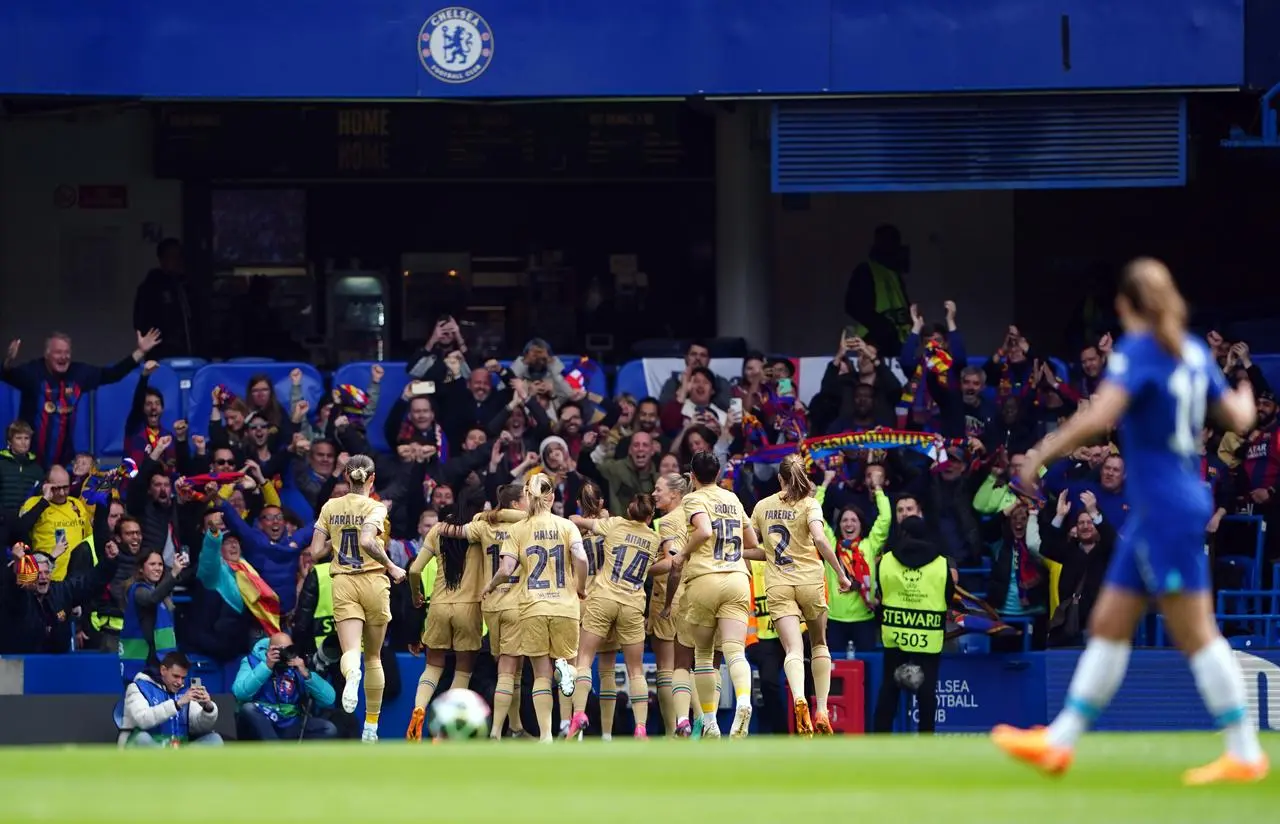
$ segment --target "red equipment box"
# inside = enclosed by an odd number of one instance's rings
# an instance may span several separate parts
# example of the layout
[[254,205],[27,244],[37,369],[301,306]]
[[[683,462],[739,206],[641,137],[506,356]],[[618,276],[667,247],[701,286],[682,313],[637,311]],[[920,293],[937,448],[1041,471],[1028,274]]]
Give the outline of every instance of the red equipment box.
[[[833,661],[830,695],[828,701],[829,716],[835,734],[863,734],[865,730],[865,667],[863,661],[839,659]],[[788,732],[795,734],[795,718],[791,708],[793,701],[788,688],[787,692],[788,708]],[[815,704],[812,695],[809,699],[811,713]]]

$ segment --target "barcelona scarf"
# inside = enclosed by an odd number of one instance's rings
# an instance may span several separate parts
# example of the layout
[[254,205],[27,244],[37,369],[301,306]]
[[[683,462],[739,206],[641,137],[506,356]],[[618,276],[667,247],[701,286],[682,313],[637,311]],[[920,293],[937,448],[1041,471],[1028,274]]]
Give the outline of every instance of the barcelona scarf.
[[835,554],[849,577],[854,583],[855,587],[863,602],[868,608],[874,610],[875,602],[872,592],[872,573],[869,565],[859,549],[862,539],[843,539],[838,542]]
[[916,365],[913,374],[904,387],[899,404],[896,408],[897,421],[899,428],[906,428],[910,412],[914,406],[923,372],[926,369],[935,376],[941,385],[945,386],[953,363],[952,355],[934,340],[930,340],[925,343],[924,355]]
[[114,497],[118,497],[118,489],[123,482],[136,476],[138,470],[135,462],[130,458],[124,458],[119,466],[105,472],[94,472],[85,480],[81,496],[84,501],[90,505],[96,506],[108,503]]
[[276,593],[249,562],[242,560],[228,564],[235,574],[238,589],[246,606],[267,634],[280,632],[280,603]]

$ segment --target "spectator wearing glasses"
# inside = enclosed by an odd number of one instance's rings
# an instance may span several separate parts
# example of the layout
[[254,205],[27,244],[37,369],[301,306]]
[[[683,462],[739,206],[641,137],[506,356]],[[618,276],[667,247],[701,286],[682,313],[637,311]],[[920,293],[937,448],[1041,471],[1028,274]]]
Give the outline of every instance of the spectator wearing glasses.
[[309,526],[290,535],[286,531],[284,514],[279,506],[269,505],[263,507],[254,526],[250,526],[230,502],[224,500],[219,504],[227,529],[239,540],[244,556],[260,574],[262,579],[278,597],[279,615],[286,615],[292,611],[296,602],[296,579],[299,554],[311,544],[313,527]]
[[75,548],[93,533],[87,503],[70,495],[70,477],[62,466],[55,465],[50,470],[40,495],[28,499],[21,509],[19,517],[11,530],[11,537],[30,536],[30,546],[33,551],[55,558],[51,574],[51,581],[60,582],[67,577],[71,552],[56,553],[56,547],[60,544]]

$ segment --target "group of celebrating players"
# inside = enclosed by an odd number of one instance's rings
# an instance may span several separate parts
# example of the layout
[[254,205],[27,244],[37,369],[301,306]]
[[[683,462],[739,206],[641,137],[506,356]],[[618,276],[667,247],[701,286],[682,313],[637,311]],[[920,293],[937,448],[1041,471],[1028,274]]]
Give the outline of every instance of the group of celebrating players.
[[[749,520],[737,496],[719,486],[720,462],[711,452],[695,454],[688,475],[668,474],[658,479],[653,494],[637,494],[621,516],[605,512],[597,489],[587,486],[580,502],[584,515],[568,519],[553,515],[554,481],[542,473],[499,490],[498,507],[449,519],[432,528],[408,572],[389,561],[383,543],[386,506],[368,496],[374,479],[370,460],[354,456],[346,468],[351,494],[326,502],[319,516],[312,551],[318,558],[332,551],[334,617],[342,650],[343,709],[354,711],[363,682],[367,706],[363,740],[375,742],[384,681],[378,654],[389,617],[389,586],[408,578],[416,601],[423,603],[421,572],[434,557],[440,559],[422,641],[428,652],[407,737],[420,741],[427,707],[438,688],[448,651],[455,654],[454,688],[467,688],[486,626],[498,669],[491,738],[501,739],[505,720],[513,736],[523,736],[517,679],[527,657],[535,674],[531,694],[542,741],[552,740],[553,685],[566,697],[569,738],[584,730],[595,655],[609,657],[600,672],[611,674],[619,650],[627,667],[636,738],[647,738],[649,690],[643,667],[644,639],[651,637],[658,664],[658,692],[668,736],[721,736],[715,713],[721,699],[717,656],[727,664],[737,703],[730,735],[746,736],[751,716],[751,671],[744,652],[753,602],[748,561],[765,561],[767,606],[786,653],[784,670],[794,694],[797,729],[802,734],[832,734],[827,707],[832,659],[825,642],[826,592],[823,561],[832,565],[845,592],[853,586],[825,539],[823,515],[801,457],[789,456],[779,468],[781,491],[759,502]],[[816,705],[812,717],[804,693],[803,619],[811,638]],[[700,713],[689,718],[695,689]]]
[[[832,733],[826,707],[832,660],[825,639],[826,603],[823,560],[833,567],[844,592],[853,586],[824,537],[822,515],[801,457],[792,454],[779,467],[780,492],[759,502],[749,520],[736,496],[718,486],[721,468],[714,454],[699,451],[691,460],[689,475],[664,474],[652,494],[637,494],[624,515],[604,513],[597,491],[583,494],[581,518],[553,515],[554,482],[542,473],[501,491],[498,508],[433,527],[411,569],[415,596],[421,601],[419,573],[434,556],[441,559],[423,639],[429,652],[407,737],[420,740],[427,706],[436,690],[448,650],[457,655],[453,687],[466,687],[486,623],[499,672],[491,737],[499,739],[506,719],[514,734],[521,731],[516,684],[522,657],[530,660],[535,678],[531,692],[542,741],[552,741],[553,675],[563,695],[572,697],[571,737],[583,730],[594,656],[623,651],[638,739],[646,737],[649,694],[641,662],[645,636],[650,634],[658,663],[658,691],[668,735],[689,736],[691,696],[697,691],[702,737],[719,737],[717,655],[727,664],[737,702],[730,736],[746,736],[751,715],[751,670],[744,655],[752,600],[748,560],[766,561],[766,603],[785,651],[784,672],[794,697],[798,733]],[[1247,710],[1243,674],[1214,620],[1202,531],[1209,514],[1209,495],[1199,477],[1196,444],[1208,413],[1234,432],[1248,431],[1256,416],[1249,384],[1230,389],[1206,348],[1186,333],[1187,307],[1164,264],[1144,258],[1129,265],[1121,281],[1115,308],[1126,331],[1093,402],[1028,454],[1021,481],[1027,490],[1037,488],[1041,466],[1120,426],[1129,464],[1128,487],[1133,506],[1091,618],[1090,637],[1070,687],[1064,709],[1047,729],[996,728],[992,735],[997,747],[1051,775],[1068,769],[1077,739],[1105,708],[1123,679],[1134,628],[1154,596],[1189,662],[1204,701],[1227,735],[1224,756],[1183,776],[1187,784],[1258,781],[1270,768]],[[363,679],[367,712],[363,739],[375,741],[384,680],[378,655],[389,616],[389,585],[407,576],[384,551],[386,506],[372,499],[373,463],[357,455],[346,464],[351,493],[323,505],[311,551],[318,558],[332,551],[334,617],[342,649],[343,709],[354,712]],[[816,706],[812,718],[805,699],[801,618],[809,631]],[[646,627],[645,582],[653,576]]]

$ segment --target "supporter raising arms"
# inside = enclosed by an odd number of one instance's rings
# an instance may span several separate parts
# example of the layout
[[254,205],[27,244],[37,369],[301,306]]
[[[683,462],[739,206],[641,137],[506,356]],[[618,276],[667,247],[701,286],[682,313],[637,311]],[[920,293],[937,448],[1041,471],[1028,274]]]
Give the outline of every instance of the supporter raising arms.
[[20,338],[10,342],[0,373],[0,379],[20,392],[19,417],[33,426],[34,453],[43,465],[70,464],[76,452],[73,436],[77,404],[82,396],[102,385],[119,382],[161,342],[160,333],[153,328],[148,333],[137,332],[137,345],[132,354],[107,367],[97,367],[73,361],[71,337],[56,331],[46,340],[44,356],[21,365],[15,364],[22,344]]

